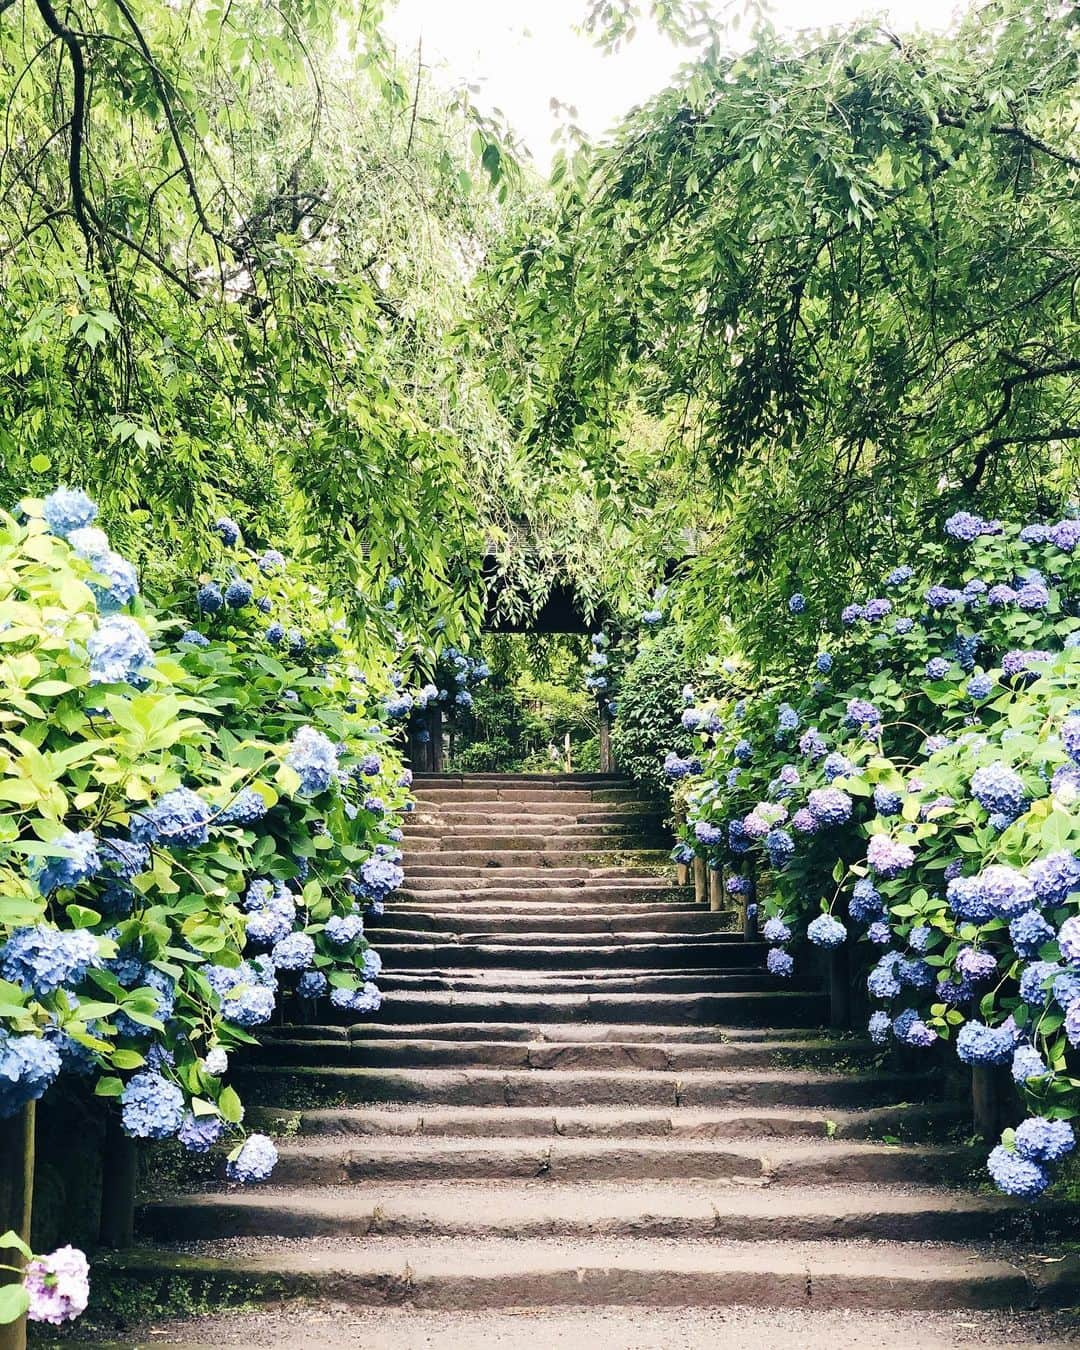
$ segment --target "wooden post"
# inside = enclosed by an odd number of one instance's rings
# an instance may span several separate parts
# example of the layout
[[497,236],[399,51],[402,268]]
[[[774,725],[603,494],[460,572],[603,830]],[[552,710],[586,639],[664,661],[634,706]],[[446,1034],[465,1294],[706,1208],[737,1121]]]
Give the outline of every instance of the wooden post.
[[680,863],[676,865],[676,885],[681,887],[689,884],[689,869],[686,864]]
[[617,767],[611,741],[611,734],[612,720],[607,702],[601,704],[599,712],[599,768],[601,773],[609,774],[617,772]]
[[[35,1152],[35,1103],[31,1102],[15,1115],[0,1122],[0,1231],[14,1230],[25,1242],[30,1243]],[[0,1327],[0,1350],[25,1350],[27,1330],[26,1317]],[[6,1249],[0,1253],[0,1263],[20,1267],[25,1264],[22,1256],[15,1249]],[[0,1270],[0,1283],[13,1283],[21,1278],[21,1273]]]
[[114,1249],[125,1249],[133,1245],[138,1156],[136,1141],[123,1133],[119,1111],[110,1109],[106,1127],[102,1185],[102,1203],[99,1236],[102,1245]]
[[708,895],[710,912],[719,912],[723,906],[722,875],[719,867],[708,866],[707,869]]
[[428,747],[430,767],[430,773],[443,773],[443,748],[442,711],[440,705],[436,704],[430,707],[428,711],[428,726],[429,738]]
[[838,947],[831,949],[828,954],[829,1009],[829,1024],[835,1028],[848,1028],[851,1024],[851,980],[849,947],[846,943]]
[[973,1123],[975,1132],[988,1142],[996,1143],[1002,1130],[1007,1123],[1008,1104],[1013,1095],[1000,1066],[975,1064],[972,1068],[972,1091]]
[[703,906],[706,902],[707,885],[706,880],[706,867],[704,859],[695,856],[693,863],[693,874],[695,893],[695,903]]

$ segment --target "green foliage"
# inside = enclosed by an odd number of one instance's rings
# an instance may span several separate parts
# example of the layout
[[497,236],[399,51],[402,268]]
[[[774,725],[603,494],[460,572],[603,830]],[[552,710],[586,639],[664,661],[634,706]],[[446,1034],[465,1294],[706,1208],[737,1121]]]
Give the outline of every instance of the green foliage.
[[613,750],[619,767],[644,786],[659,792],[667,785],[662,769],[665,754],[673,750],[685,755],[693,748],[692,738],[681,728],[680,717],[683,705],[682,690],[693,678],[679,631],[669,627],[653,638],[644,640],[638,655],[626,668],[617,696],[617,713],[612,735]]
[[[0,980],[0,1027],[12,1034],[55,1038],[67,1068],[83,1067],[103,1097],[119,1097],[126,1079],[166,1051],[165,1072],[196,1116],[218,1115],[232,1128],[244,1117],[237,1094],[205,1066],[208,1048],[241,1046],[251,1039],[245,1028],[268,1020],[269,1007],[250,1019],[211,982],[212,967],[233,970],[239,999],[257,986],[288,999],[298,976],[274,968],[262,942],[247,932],[253,908],[241,898],[254,880],[282,886],[297,917],[286,926],[306,933],[316,949],[309,965],[337,988],[362,988],[367,944],[361,935],[342,946],[324,936],[329,919],[355,912],[362,867],[396,822],[406,798],[398,755],[379,726],[382,696],[390,687],[387,651],[357,651],[343,635],[343,614],[304,578],[281,567],[259,568],[252,553],[238,545],[217,558],[221,571],[251,579],[258,597],[293,636],[285,651],[274,650],[262,611],[252,603],[205,620],[206,644],[175,640],[184,623],[136,599],[137,617],[98,613],[99,568],[46,528],[40,501],[25,501],[25,522],[0,514],[0,867],[0,948],[15,931],[37,928],[49,939],[78,929],[93,940],[80,972],[47,989],[32,981]],[[74,880],[45,885],[37,873],[44,862],[64,856],[69,831],[88,837],[103,860],[110,840],[128,843],[165,795],[181,788],[194,793],[206,817],[203,840],[171,843],[171,835],[150,835],[147,856],[130,874],[104,860]],[[303,728],[315,728],[337,746],[340,774],[319,791],[306,790],[289,759],[290,745]],[[93,649],[110,623],[153,643],[152,658],[128,677],[95,664]],[[233,821],[227,812],[251,793],[257,809]],[[376,772],[358,768],[377,751]],[[381,796],[384,808],[368,807],[370,795]]]
[[[985,514],[1050,506],[1073,470],[1080,431],[1080,337],[1072,291],[1080,260],[1076,8],[1034,0],[999,0],[973,7],[954,33],[901,37],[872,22],[786,37],[759,21],[748,49],[736,53],[714,44],[666,91],[628,118],[611,143],[556,163],[557,203],[546,221],[528,218],[492,268],[493,298],[484,317],[509,314],[510,339],[492,352],[503,368],[510,349],[528,366],[505,377],[522,438],[549,466],[633,522],[634,549],[653,549],[652,567],[627,566],[621,593],[665,558],[692,557],[682,603],[691,638],[706,647],[730,614],[745,649],[765,655],[784,651],[779,605],[790,590],[804,590],[831,613],[859,567],[878,567],[950,505],[981,505]],[[596,4],[599,25],[620,34],[644,5]],[[642,421],[653,427],[651,453],[643,453]]]

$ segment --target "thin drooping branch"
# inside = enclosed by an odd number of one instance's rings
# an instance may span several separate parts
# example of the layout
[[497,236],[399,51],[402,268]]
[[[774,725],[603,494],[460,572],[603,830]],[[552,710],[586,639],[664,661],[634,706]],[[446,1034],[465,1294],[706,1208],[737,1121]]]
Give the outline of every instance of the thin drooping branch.
[[98,223],[94,217],[93,208],[86,195],[82,174],[82,164],[85,135],[87,107],[86,66],[82,47],[76,34],[61,21],[49,0],[35,0],[36,7],[50,32],[62,42],[67,49],[72,66],[72,112],[69,124],[70,128],[68,164],[68,175],[74,213],[88,248],[92,253],[98,234]]

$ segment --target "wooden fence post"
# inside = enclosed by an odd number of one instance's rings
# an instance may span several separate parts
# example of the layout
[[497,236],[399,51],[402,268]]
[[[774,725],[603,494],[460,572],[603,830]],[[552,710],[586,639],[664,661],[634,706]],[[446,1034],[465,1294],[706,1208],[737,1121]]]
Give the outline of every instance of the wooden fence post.
[[617,766],[612,746],[611,737],[612,720],[608,705],[605,701],[600,705],[599,714],[599,768],[601,773],[610,774],[617,772]]
[[102,1245],[114,1249],[124,1249],[133,1246],[138,1157],[136,1141],[123,1132],[119,1111],[111,1108],[108,1115],[105,1138],[102,1183],[102,1199],[99,1238]]
[[[13,1116],[0,1122],[0,1231],[14,1230],[25,1242],[30,1243],[35,1153],[35,1103],[31,1102]],[[25,1350],[27,1330],[26,1317],[0,1327],[0,1350]],[[15,1249],[7,1249],[0,1253],[0,1262],[21,1268],[25,1261]],[[12,1283],[21,1279],[21,1272],[0,1271],[0,1283]]]
[[972,1068],[972,1095],[973,1123],[975,1132],[988,1142],[996,1143],[1003,1128],[1008,1122],[1008,1110],[1014,1096],[1001,1066],[974,1064]]
[[707,888],[706,879],[706,867],[704,859],[695,856],[693,863],[693,875],[695,894],[695,903],[699,905],[705,905]]
[[711,866],[707,867],[707,886],[710,912],[719,912],[723,906],[722,873],[719,866]]
[[849,945],[845,943],[830,950],[828,954],[829,1022],[833,1028],[848,1028],[851,1024],[851,977]]
[[676,865],[676,885],[681,887],[689,884],[689,870],[686,864],[680,863]]

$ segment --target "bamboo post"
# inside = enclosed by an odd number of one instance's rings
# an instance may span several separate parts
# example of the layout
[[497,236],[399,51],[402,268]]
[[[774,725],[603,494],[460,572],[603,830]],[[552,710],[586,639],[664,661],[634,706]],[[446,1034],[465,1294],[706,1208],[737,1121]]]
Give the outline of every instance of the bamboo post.
[[[0,1123],[0,1231],[14,1230],[26,1243],[30,1243],[35,1153],[35,1103],[31,1102],[15,1115]],[[27,1324],[25,1316],[15,1322],[0,1326],[0,1350],[26,1350]],[[0,1263],[20,1267],[20,1273],[0,1270],[0,1283],[12,1283],[20,1279],[24,1258],[14,1249],[6,1249],[0,1255]]]
[[110,1110],[107,1121],[103,1164],[102,1197],[99,1237],[102,1246],[117,1249],[126,1249],[134,1244],[134,1219],[138,1160],[136,1142],[123,1132],[118,1111]]
[[709,908],[713,913],[721,910],[723,905],[722,875],[719,867],[708,866],[707,872]]
[[706,867],[704,859],[695,856],[693,863],[693,875],[695,894],[695,903],[699,905],[705,905],[707,888],[706,877]]

